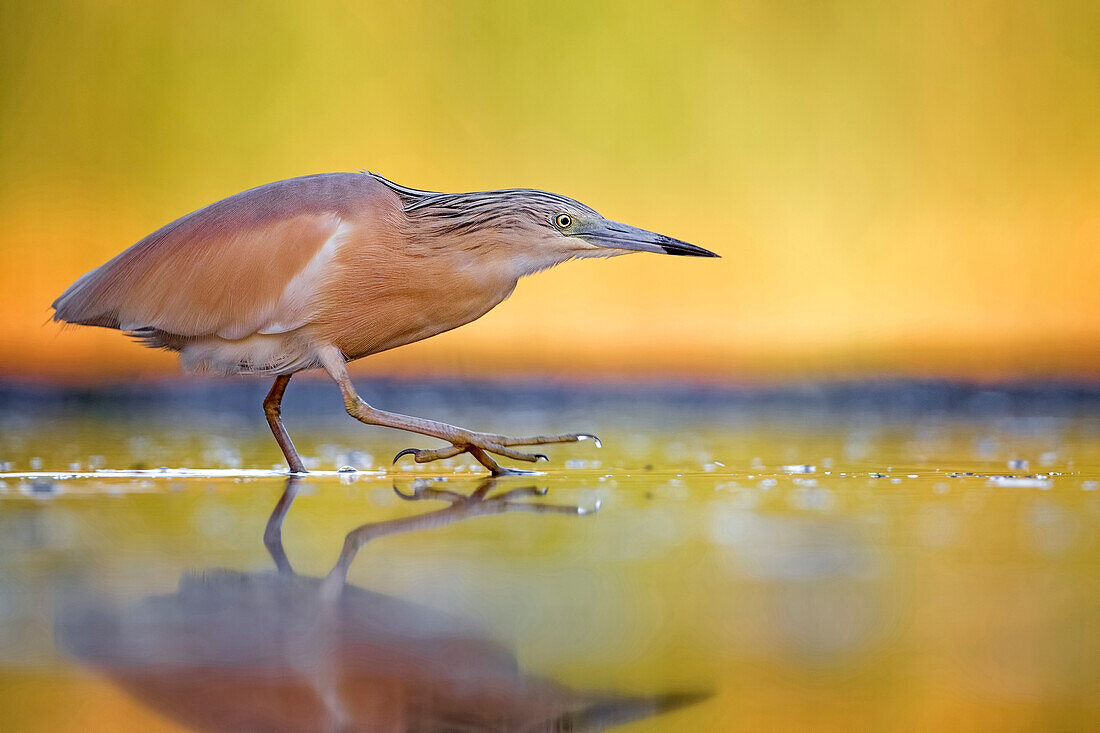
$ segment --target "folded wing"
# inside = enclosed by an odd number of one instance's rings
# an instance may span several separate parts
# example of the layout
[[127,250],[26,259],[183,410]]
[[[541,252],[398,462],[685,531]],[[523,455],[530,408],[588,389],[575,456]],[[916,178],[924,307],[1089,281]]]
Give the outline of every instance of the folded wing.
[[324,276],[326,265],[351,231],[356,201],[370,194],[368,177],[357,174],[327,174],[277,182],[230,197],[190,214],[154,232],[108,262],[81,277],[53,303],[55,321],[114,328],[131,332],[160,332],[186,337],[215,335],[225,339],[240,339],[256,333],[282,333],[302,327],[310,319],[313,294]]

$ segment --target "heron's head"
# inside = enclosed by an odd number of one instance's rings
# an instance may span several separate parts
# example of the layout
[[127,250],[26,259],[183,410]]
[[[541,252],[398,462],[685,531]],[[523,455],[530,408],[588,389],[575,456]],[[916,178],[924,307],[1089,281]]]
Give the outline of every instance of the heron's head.
[[677,239],[605,218],[593,209],[565,196],[533,189],[513,189],[466,193],[433,193],[404,188],[381,179],[402,197],[405,211],[413,221],[437,233],[459,235],[490,232],[531,250],[532,255],[543,255],[559,261],[576,257],[605,257],[634,252],[649,252],[684,256],[719,257],[713,252]]

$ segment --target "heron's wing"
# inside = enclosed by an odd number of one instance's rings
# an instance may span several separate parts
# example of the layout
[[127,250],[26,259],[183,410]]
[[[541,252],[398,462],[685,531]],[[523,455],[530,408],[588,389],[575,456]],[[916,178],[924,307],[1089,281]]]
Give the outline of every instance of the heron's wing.
[[55,320],[135,331],[152,329],[182,336],[216,335],[228,339],[240,339],[255,333],[277,333],[295,330],[310,320],[314,292],[339,244],[352,231],[349,187],[357,184],[311,177],[272,184],[225,199],[186,216],[158,230],[102,266],[81,277],[53,304]]

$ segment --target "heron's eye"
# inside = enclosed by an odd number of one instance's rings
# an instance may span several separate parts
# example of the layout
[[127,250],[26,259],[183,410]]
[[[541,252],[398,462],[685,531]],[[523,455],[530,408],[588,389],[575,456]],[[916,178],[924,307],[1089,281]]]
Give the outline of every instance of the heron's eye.
[[572,225],[573,221],[571,216],[562,212],[556,216],[554,220],[557,227],[561,229],[567,229]]

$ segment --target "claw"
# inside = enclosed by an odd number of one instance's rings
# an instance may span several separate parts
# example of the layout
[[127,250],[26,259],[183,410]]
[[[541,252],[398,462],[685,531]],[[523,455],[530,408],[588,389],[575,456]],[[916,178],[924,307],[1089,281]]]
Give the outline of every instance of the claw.
[[549,462],[549,457],[545,454],[537,453],[535,454],[534,454],[536,461],[539,460],[546,461],[544,462]]
[[597,436],[592,434],[587,434],[579,433],[575,436],[577,441],[592,440],[596,448],[602,448],[602,444],[600,440]]
[[407,448],[397,453],[394,458],[392,463],[396,464],[400,458],[406,455],[410,454],[415,456],[419,454],[420,449],[412,448]]

